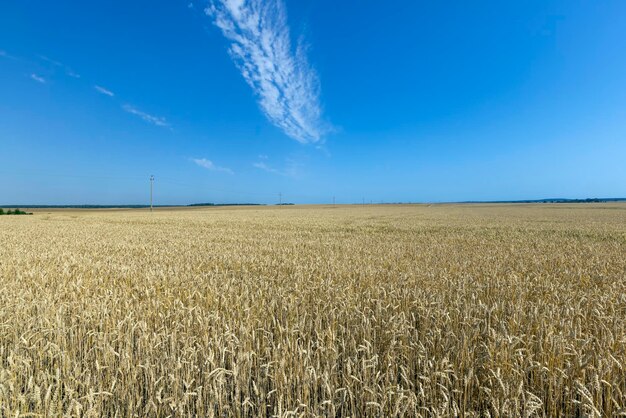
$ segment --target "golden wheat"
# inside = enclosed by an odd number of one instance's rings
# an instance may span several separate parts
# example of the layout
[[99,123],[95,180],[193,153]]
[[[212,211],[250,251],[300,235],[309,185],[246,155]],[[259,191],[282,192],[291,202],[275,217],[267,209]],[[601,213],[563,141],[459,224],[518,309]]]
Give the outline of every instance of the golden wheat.
[[518,205],[303,207],[133,211],[43,211],[31,217],[0,217],[0,416],[303,416],[626,416],[626,204],[598,205]]

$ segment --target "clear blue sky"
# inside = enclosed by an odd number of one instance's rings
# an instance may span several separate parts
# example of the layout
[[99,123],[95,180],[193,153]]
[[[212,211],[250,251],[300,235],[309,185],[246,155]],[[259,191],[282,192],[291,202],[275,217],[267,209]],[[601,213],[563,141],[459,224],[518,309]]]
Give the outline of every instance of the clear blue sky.
[[183,204],[197,202],[276,202],[281,191],[285,200],[296,203],[359,202],[495,200],[558,197],[624,197],[626,188],[626,1],[557,1],[481,2],[285,0],[146,1],[63,1],[7,0],[0,2],[0,204],[146,204],[149,194],[149,175],[154,173],[156,204]]

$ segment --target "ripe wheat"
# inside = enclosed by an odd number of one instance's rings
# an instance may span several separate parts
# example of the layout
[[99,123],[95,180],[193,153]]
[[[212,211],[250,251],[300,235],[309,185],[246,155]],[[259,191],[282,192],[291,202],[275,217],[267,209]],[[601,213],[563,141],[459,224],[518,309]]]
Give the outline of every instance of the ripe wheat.
[[525,205],[303,207],[133,211],[63,211],[0,219],[0,416],[266,416],[609,416],[626,415],[626,205]]

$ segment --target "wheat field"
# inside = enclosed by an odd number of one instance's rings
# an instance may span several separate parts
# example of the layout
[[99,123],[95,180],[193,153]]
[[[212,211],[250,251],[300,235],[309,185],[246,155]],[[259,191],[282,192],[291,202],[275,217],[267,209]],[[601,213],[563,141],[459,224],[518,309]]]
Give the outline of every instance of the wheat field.
[[250,207],[176,210],[38,211],[31,217],[0,217],[0,416],[184,416],[247,417],[536,416],[626,416],[626,204],[543,205],[425,205]]

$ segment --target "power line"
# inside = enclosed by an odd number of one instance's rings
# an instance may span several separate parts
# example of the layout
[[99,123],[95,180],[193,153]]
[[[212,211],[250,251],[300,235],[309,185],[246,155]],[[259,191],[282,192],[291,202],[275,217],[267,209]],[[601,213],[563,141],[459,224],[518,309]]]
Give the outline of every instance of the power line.
[[[124,175],[120,176],[110,175],[61,173],[57,173],[44,169],[21,169],[9,171],[0,169],[0,174],[15,175],[23,174],[23,178],[27,176],[33,179],[42,177],[47,178],[88,179],[96,179],[105,181],[108,186],[114,183],[123,182],[128,185],[129,183],[139,187],[145,180],[144,175]],[[165,177],[160,175],[159,179],[162,189],[164,185],[175,186],[179,188],[192,189],[198,191],[224,193],[244,197],[256,197],[270,199],[273,193],[269,192],[247,191],[229,189],[225,189],[217,187],[204,187],[203,182],[193,183],[173,178]],[[293,194],[289,193],[290,199],[319,200],[321,196],[315,195]],[[153,202],[153,184],[154,178],[151,182],[151,199]],[[282,202],[282,191],[281,193],[281,204]]]
[[153,191],[154,175],[151,175],[150,178],[150,210],[152,213],[153,209]]

